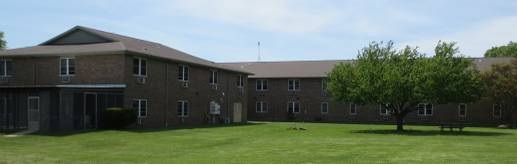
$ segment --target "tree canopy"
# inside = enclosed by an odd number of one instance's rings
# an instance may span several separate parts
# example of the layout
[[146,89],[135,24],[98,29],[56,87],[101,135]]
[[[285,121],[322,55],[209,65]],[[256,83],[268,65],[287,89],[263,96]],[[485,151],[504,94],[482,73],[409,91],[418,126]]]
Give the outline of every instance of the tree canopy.
[[[510,107],[512,112],[515,112],[517,107],[517,56],[510,63],[504,64],[494,64],[491,68],[491,70],[483,73],[482,76],[484,84],[486,88],[487,97],[488,96],[497,101]],[[514,128],[516,124],[516,117],[512,117]]]
[[435,56],[431,57],[427,57],[415,48],[407,46],[400,50],[395,49],[392,41],[386,43],[382,42],[373,42],[358,52],[357,61],[350,63],[342,63],[335,66],[328,76],[328,88],[334,99],[343,102],[351,102],[359,104],[382,104],[390,111],[390,115],[396,118],[398,132],[403,130],[403,118],[409,113],[415,110],[416,106],[420,103],[434,103],[463,102],[476,101],[481,95],[481,89],[482,87],[480,75],[473,65],[472,61],[462,57],[454,43],[439,42],[435,49]]
[[517,57],[517,43],[515,42],[509,42],[508,44],[503,46],[493,47],[485,52],[484,56],[487,57]]
[[4,33],[2,32],[0,32],[0,50],[4,50],[6,47],[6,41],[4,39]]

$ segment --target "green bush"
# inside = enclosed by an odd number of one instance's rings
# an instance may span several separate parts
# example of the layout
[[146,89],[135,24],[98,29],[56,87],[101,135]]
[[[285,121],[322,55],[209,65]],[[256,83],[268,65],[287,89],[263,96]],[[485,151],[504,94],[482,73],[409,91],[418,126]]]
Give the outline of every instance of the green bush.
[[136,111],[133,109],[127,109],[115,107],[116,108],[107,108],[104,113],[103,120],[103,127],[107,129],[120,129],[125,128],[130,125],[136,122],[137,118]]

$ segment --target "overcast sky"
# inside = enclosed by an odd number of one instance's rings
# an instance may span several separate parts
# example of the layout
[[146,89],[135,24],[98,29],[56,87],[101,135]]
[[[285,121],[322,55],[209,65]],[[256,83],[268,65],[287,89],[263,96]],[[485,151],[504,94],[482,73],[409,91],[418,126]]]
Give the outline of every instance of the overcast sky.
[[76,1],[64,0],[3,1],[0,7],[0,31],[4,31],[9,48],[15,48],[36,45],[77,25],[81,25],[161,43],[206,59],[219,62],[238,61],[257,61],[257,41],[261,42],[262,61],[283,60],[352,59],[356,57],[357,51],[372,41],[385,41],[392,40],[400,46],[406,45],[417,46],[424,52],[432,55],[433,48],[439,40],[452,41],[457,42],[463,54],[473,57],[482,57],[485,50],[493,46],[505,44],[512,40],[517,41],[517,0],[400,0],[352,0],[348,1],[342,0],[184,0],[180,1],[164,0],[98,0]]

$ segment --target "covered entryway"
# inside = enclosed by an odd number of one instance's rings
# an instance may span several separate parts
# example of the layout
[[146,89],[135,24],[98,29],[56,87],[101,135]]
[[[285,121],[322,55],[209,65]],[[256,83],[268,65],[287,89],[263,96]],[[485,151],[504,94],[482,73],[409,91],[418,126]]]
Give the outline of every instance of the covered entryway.
[[86,92],[85,94],[84,92],[84,107],[83,111],[84,121],[83,125],[84,129],[94,129],[98,127],[97,125],[98,123],[98,115],[97,104],[98,106],[97,99],[97,94],[95,93]]
[[238,123],[242,122],[242,103],[234,103],[233,106],[233,121],[234,123]]
[[38,131],[40,128],[40,97],[38,96],[29,96],[27,101],[28,115],[28,130],[31,131]]

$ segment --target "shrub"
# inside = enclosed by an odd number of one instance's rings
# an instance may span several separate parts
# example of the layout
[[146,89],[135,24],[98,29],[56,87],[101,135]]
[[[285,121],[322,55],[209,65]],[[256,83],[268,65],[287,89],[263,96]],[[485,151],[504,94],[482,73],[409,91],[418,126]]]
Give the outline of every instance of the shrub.
[[109,129],[121,129],[126,127],[136,122],[137,118],[136,111],[133,109],[127,109],[121,108],[115,107],[117,108],[107,108],[104,113],[103,120],[104,128]]

